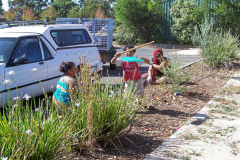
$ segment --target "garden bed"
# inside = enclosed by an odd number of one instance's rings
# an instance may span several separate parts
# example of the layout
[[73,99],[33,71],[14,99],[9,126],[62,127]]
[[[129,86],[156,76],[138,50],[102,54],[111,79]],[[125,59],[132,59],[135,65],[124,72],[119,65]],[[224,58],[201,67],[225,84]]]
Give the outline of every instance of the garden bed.
[[[229,79],[234,73],[240,69],[240,65],[239,61],[235,61],[233,69],[229,70],[217,69],[211,69],[204,64],[202,71],[202,63],[198,63],[184,69],[192,72],[190,82],[185,86],[187,90],[181,93],[181,95],[176,95],[168,91],[169,84],[158,86],[146,86],[145,91],[145,95],[148,99],[145,107],[137,114],[141,116],[128,128],[128,132],[121,137],[113,139],[112,142],[108,142],[97,146],[96,151],[94,154],[84,151],[80,153],[77,150],[74,154],[73,159],[143,159],[160,145],[191,117],[204,107],[206,103],[210,101],[219,90]],[[201,77],[201,70],[203,75]]]

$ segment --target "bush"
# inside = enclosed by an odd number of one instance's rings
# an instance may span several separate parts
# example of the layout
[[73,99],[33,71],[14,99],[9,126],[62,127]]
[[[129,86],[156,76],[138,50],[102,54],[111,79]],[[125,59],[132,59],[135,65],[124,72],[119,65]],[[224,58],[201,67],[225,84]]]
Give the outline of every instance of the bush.
[[163,69],[162,71],[167,78],[168,83],[172,84],[170,90],[173,92],[177,92],[175,91],[182,92],[184,89],[184,84],[188,83],[190,78],[191,72],[183,72],[183,70],[181,68],[183,65],[181,61],[180,60],[180,56],[175,53],[174,53],[170,55],[169,56],[170,61],[169,59],[168,67],[164,68]]
[[134,44],[136,42],[136,38],[135,34],[130,32],[125,29],[121,29],[116,35],[115,38],[117,43],[122,45],[129,44]]
[[199,46],[202,50],[201,55],[204,60],[205,63],[211,67],[215,68],[216,67],[225,66],[229,66],[229,65],[236,57],[238,53],[237,51],[238,49],[239,44],[238,39],[240,37],[231,35],[230,31],[226,32],[224,32],[220,29],[215,30],[214,32],[213,25],[213,20],[212,18],[209,22],[206,18],[203,24],[200,25],[199,30],[197,26],[195,26],[195,33],[192,38],[192,40],[194,44]]
[[176,0],[172,5],[170,11],[170,13],[173,17],[173,24],[171,28],[171,31],[172,33],[180,43],[181,44],[187,43],[191,43],[191,36],[194,32],[194,27],[197,23],[197,22],[193,20],[193,14],[192,14],[195,8],[197,8],[197,4],[193,1]]
[[115,4],[114,5],[114,9],[116,17],[121,24],[125,27],[128,27],[131,32],[132,33],[133,33],[139,38],[138,42],[142,42],[145,43],[151,41],[152,41],[152,36],[156,34],[157,30],[161,27],[160,24],[161,24],[164,17],[164,12],[161,0],[153,0],[155,1],[149,0],[117,0]]

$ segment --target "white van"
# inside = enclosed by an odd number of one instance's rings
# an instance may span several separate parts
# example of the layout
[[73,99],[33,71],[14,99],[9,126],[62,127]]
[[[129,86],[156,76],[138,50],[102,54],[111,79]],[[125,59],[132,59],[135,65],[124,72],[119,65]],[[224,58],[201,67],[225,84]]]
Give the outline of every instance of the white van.
[[[62,25],[36,26],[6,28],[0,31],[0,88],[1,100],[0,107],[7,104],[8,94],[12,99],[17,96],[17,92],[16,87],[17,86],[19,97],[22,98],[25,94],[37,96],[43,94],[43,90],[39,81],[40,80],[45,91],[50,93],[56,85],[58,80],[62,74],[59,70],[60,65],[63,61],[67,62],[70,61],[74,62],[78,67],[79,63],[79,52],[82,56],[86,55],[86,59],[91,67],[91,72],[97,71],[101,70],[103,64],[100,57],[97,47],[93,39],[84,25],[74,24],[66,24]],[[10,73],[14,72],[12,81]],[[7,85],[3,83],[9,80],[10,81]],[[36,70],[37,76],[36,75],[34,70]],[[16,86],[14,82],[16,82]]]

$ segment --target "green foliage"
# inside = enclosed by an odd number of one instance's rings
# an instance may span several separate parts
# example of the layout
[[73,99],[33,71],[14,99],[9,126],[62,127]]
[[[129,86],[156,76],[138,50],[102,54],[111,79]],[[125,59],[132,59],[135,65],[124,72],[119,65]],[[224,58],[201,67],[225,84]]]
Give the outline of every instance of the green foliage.
[[[95,143],[98,141],[105,141],[110,139],[121,134],[121,131],[127,127],[136,117],[135,113],[143,106],[138,105],[139,96],[135,95],[130,92],[123,90],[125,84],[121,83],[119,87],[115,85],[113,86],[108,83],[104,85],[100,84],[98,80],[97,81],[98,74],[94,74],[94,81],[91,80],[91,74],[88,73],[89,66],[85,66],[80,68],[81,72],[81,82],[79,79],[79,85],[78,92],[77,96],[73,97],[73,102],[79,104],[79,107],[75,107],[75,111],[76,116],[81,117],[78,121],[73,127],[75,136],[82,142],[79,146],[85,146],[87,141],[88,144]],[[85,141],[82,141],[83,137],[84,137]],[[75,103],[72,107],[76,106]],[[68,114],[64,115],[68,117]]]
[[16,19],[18,20],[22,20],[21,16],[23,16],[23,10],[27,8],[28,8],[35,14],[33,15],[37,17],[41,14],[42,10],[41,9],[42,7],[47,5],[46,2],[47,1],[39,0],[9,0],[9,7],[16,15]]
[[[102,9],[104,12],[105,17],[114,17],[111,15],[112,13],[110,5],[110,2],[106,0],[99,1],[95,0],[86,0],[85,3],[85,18],[95,18],[95,14],[98,8]],[[80,10],[80,13],[81,17],[84,17],[84,3],[81,5],[83,5]]]
[[49,17],[50,22],[51,21],[56,20],[57,16],[57,14],[53,7],[47,7],[40,15],[40,20],[45,20],[47,16],[48,17]]
[[230,30],[233,35],[240,35],[240,28],[239,30],[240,22],[240,9],[239,11],[240,2],[239,0],[235,1],[229,0],[215,0],[215,7],[216,5],[215,12],[215,17],[216,25],[218,28],[222,28],[224,32],[228,32]]
[[174,24],[172,25],[171,30],[172,33],[181,44],[188,43],[192,42],[191,41],[191,36],[194,32],[194,27],[197,23],[198,22],[194,21],[193,12],[197,6],[198,5],[194,2],[196,1],[192,1],[176,0],[172,5],[170,10],[170,14],[173,16],[173,20]]
[[158,28],[160,28],[160,25],[163,19],[163,15],[164,15],[163,9],[161,5],[161,1],[157,0],[152,1],[150,0],[117,0],[115,4],[114,5],[114,9],[116,18],[124,27],[129,29],[130,32],[134,34],[139,38],[141,42],[148,42],[152,40],[152,36],[156,33]]
[[80,18],[81,17],[80,12],[80,10],[78,6],[76,6],[70,9],[68,15],[67,13],[67,17],[72,18]]
[[122,45],[129,44],[134,44],[136,41],[136,36],[135,34],[128,31],[126,30],[128,29],[120,29],[119,31],[115,36],[115,38],[117,43]]
[[16,15],[17,14],[13,13],[10,9],[4,13],[4,18],[10,21],[13,21],[15,19]]
[[0,0],[0,13],[1,15],[4,11],[5,10],[1,7],[3,6],[2,0]]
[[229,66],[229,65],[236,57],[238,53],[237,51],[238,49],[239,44],[238,40],[239,36],[232,36],[230,32],[231,31],[225,32],[223,32],[220,28],[216,31],[214,31],[213,26],[213,19],[209,20],[205,19],[203,24],[201,24],[199,28],[195,25],[195,33],[192,38],[192,40],[194,44],[199,46],[202,50],[201,55],[203,58],[205,63],[206,63],[211,67]]
[[[70,140],[67,134],[69,130],[68,126],[70,121],[61,121],[58,114],[58,109],[54,108],[51,106],[49,110],[43,110],[43,104],[42,102],[37,110],[35,104],[29,104],[28,100],[25,105],[19,100],[15,101],[17,102],[11,103],[9,102],[8,108],[2,112],[4,113],[0,115],[0,138],[1,148],[0,153],[1,157],[8,157],[8,159],[28,159],[32,160],[37,159],[53,159],[57,157],[62,157],[67,154],[70,150]],[[32,107],[35,106],[35,112],[32,111]],[[49,114],[47,117],[47,112]]]
[[12,12],[16,14],[16,19],[19,20],[20,20],[22,15],[23,15],[24,6],[26,1],[24,0],[12,0],[10,1],[9,2],[9,8]]
[[55,1],[51,3],[51,5],[55,10],[57,12],[57,16],[60,17],[67,17],[67,13],[68,14],[70,9],[73,7],[77,6],[78,5],[74,2],[70,0],[55,0]]
[[177,92],[175,91],[181,92],[185,90],[184,85],[184,84],[188,83],[190,78],[191,78],[191,72],[185,72],[180,68],[184,65],[183,64],[180,59],[180,56],[176,53],[172,53],[174,54],[170,54],[169,57],[168,67],[164,68],[163,69],[162,71],[167,78],[168,83],[172,84],[171,85],[171,89],[169,89],[173,92]]

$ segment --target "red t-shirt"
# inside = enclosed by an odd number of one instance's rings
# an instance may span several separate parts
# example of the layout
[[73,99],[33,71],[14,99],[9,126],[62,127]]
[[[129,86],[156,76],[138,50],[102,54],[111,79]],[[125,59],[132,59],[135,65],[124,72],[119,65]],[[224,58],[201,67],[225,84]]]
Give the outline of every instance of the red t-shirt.
[[135,62],[129,62],[123,61],[123,66],[122,64],[123,70],[124,72],[125,70],[125,76],[124,74],[123,80],[126,81],[130,80],[130,81],[134,80],[135,81],[141,78],[141,72],[140,72],[138,64]]

